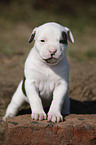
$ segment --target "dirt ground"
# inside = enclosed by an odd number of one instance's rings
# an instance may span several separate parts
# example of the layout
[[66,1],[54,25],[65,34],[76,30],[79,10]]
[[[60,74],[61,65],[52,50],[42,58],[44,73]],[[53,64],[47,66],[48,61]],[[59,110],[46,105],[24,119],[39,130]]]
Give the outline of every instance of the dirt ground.
[[[70,58],[68,58],[70,71],[69,88],[69,94],[71,102],[71,113],[80,114],[95,114],[96,112],[96,67],[95,63],[79,62]],[[6,124],[2,123],[2,118],[5,113],[6,108],[19,82],[22,78],[23,77],[24,59],[25,59],[23,55],[24,54],[18,54],[13,57],[5,57],[5,56],[0,59],[0,68],[3,68],[1,69],[0,70],[0,110],[0,144],[4,144],[4,137],[5,125]],[[24,113],[24,107],[23,109],[23,115]],[[22,108],[21,111],[22,113]],[[26,113],[26,110],[25,111]]]

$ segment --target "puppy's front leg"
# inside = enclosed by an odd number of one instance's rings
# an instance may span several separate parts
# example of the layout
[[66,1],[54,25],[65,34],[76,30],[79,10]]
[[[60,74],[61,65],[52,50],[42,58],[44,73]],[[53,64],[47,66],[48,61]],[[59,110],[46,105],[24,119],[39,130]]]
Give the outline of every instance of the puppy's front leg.
[[53,100],[48,113],[48,121],[57,122],[63,121],[63,118],[61,114],[62,105],[63,105],[66,94],[68,89],[68,85],[67,82],[65,82],[58,84],[55,88],[55,89],[53,93]]
[[41,120],[46,119],[46,115],[43,109],[42,103],[40,98],[39,95],[38,90],[36,88],[34,83],[29,80],[26,80],[25,86],[27,95],[28,97],[30,106],[32,111],[32,116],[31,114],[32,119],[39,120]]

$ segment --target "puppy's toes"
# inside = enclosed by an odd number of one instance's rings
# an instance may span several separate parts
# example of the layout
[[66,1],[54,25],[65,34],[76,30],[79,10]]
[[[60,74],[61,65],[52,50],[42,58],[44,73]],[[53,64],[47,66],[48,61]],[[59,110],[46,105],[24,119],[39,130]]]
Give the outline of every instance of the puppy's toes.
[[42,120],[46,119],[46,114],[44,113],[38,114],[40,113],[32,113],[31,118],[34,120]]
[[39,116],[39,120],[43,120],[46,119],[46,114],[40,114]]
[[63,116],[61,115],[59,116],[57,116],[57,122],[61,122],[59,121],[63,122]]
[[62,121],[63,123],[63,118],[61,114],[49,113],[48,116],[48,121],[57,122],[58,122]]
[[51,119],[52,122],[57,122],[57,120],[56,116],[52,116]]
[[16,114],[8,113],[10,114],[6,114],[3,118],[2,120],[5,122],[6,122],[7,118],[14,117],[15,115]]
[[36,113],[32,113],[31,118],[34,120],[38,120],[39,116],[40,115]]
[[2,121],[6,122],[7,117],[5,115],[2,120]]

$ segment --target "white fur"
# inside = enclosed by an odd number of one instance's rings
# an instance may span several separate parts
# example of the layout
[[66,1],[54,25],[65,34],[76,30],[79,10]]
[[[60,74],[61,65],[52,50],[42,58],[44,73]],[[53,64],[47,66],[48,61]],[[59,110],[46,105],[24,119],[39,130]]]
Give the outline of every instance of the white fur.
[[[25,84],[25,88],[27,96],[27,97],[23,94],[22,89],[22,80],[20,83],[15,93],[12,98],[11,102],[8,106],[6,113],[3,119],[4,121],[8,117],[10,117],[15,116],[17,112],[19,107],[26,101],[29,102],[32,112],[32,116],[31,114],[32,119],[39,120],[48,119],[48,121],[59,122],[59,121],[63,121],[63,118],[61,114],[69,114],[70,102],[68,96],[68,91],[69,71],[68,64],[66,56],[67,44],[63,44],[59,42],[62,37],[62,31],[66,32],[67,38],[67,39],[73,43],[74,43],[74,39],[72,34],[70,30],[66,27],[64,27],[56,23],[47,23],[34,29],[31,35],[30,40],[34,35],[34,39],[35,41],[34,46],[31,50],[29,54],[25,63],[25,67],[24,72],[26,79]],[[48,114],[48,118],[45,113],[43,107],[47,107],[50,106]],[[44,61],[49,58],[48,62]],[[51,55],[52,53],[52,59],[50,59]],[[40,41],[43,40],[43,42]]]

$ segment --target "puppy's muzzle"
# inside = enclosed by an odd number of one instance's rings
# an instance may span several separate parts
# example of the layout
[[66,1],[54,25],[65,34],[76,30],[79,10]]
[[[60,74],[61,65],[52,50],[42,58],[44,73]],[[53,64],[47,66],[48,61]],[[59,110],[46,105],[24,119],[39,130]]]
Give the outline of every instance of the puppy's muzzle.
[[57,51],[56,49],[51,49],[49,50],[50,56],[50,57],[46,59],[43,60],[47,62],[47,63],[51,63],[52,64],[57,62],[57,58],[56,60],[55,55]]

